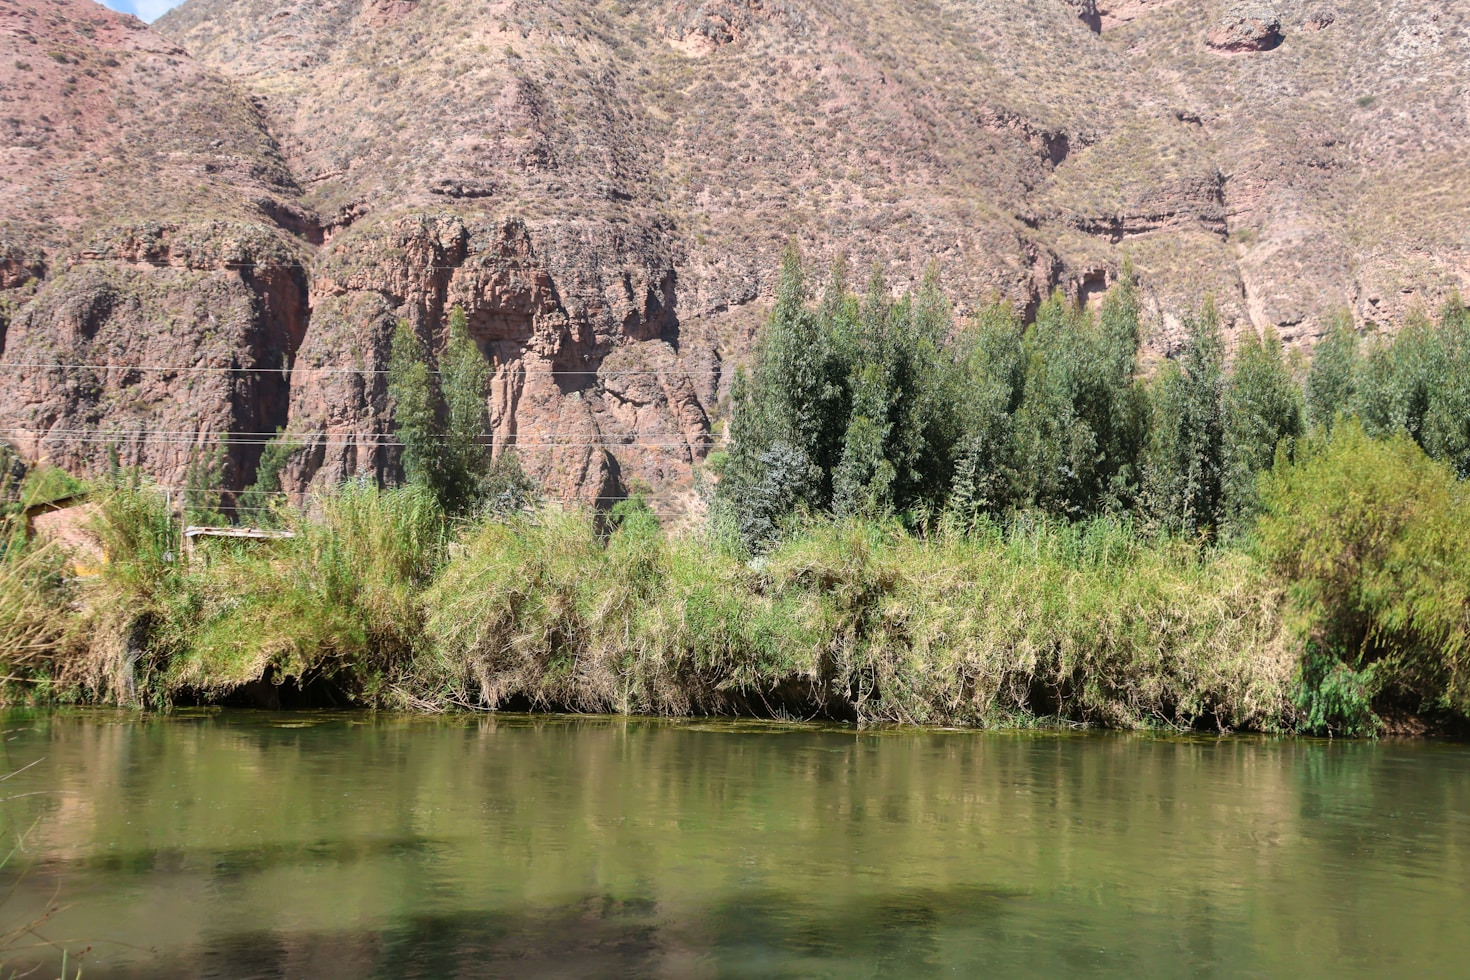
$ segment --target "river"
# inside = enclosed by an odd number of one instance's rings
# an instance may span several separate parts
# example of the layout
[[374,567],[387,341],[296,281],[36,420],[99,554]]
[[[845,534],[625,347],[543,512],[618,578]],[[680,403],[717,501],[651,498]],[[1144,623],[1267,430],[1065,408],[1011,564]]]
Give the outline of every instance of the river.
[[3,821],[8,841],[25,840],[4,866],[1,914],[6,932],[45,916],[34,932],[56,946],[11,934],[4,974],[38,961],[55,977],[62,947],[86,977],[612,975],[691,977],[999,975],[1312,976],[1465,975],[1470,943],[1470,746],[1425,742],[1126,736],[1101,734],[874,731],[778,724],[507,716],[432,718],[213,711],[159,716],[82,711],[7,715]]

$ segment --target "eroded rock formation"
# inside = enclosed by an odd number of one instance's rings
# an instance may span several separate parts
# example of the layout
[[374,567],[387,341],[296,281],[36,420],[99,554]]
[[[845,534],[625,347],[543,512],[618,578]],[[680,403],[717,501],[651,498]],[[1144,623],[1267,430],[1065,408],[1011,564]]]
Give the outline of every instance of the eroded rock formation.
[[265,438],[283,426],[301,446],[286,475],[296,492],[354,475],[394,478],[398,465],[385,377],[392,330],[404,319],[437,351],[449,308],[460,304],[494,373],[489,408],[496,452],[514,445],[555,496],[605,503],[644,481],[672,501],[715,442],[733,368],[749,355],[784,247],[794,239],[816,267],[845,257],[861,276],[876,262],[896,289],[914,283],[933,259],[963,310],[996,294],[1028,310],[1055,287],[1091,302],[1129,261],[1143,278],[1157,353],[1172,348],[1181,312],[1212,292],[1232,329],[1272,327],[1307,347],[1340,308],[1382,327],[1470,285],[1470,99],[1465,98],[1470,16],[1424,0],[1382,0],[1285,12],[1216,0],[987,0],[963,6],[815,0],[638,0],[620,5],[524,0],[190,0],[152,28],[83,0],[0,0],[0,432],[27,456],[97,470],[114,457],[182,486],[192,462],[230,436],[222,465],[230,487],[250,482]]
[[1274,9],[1258,3],[1235,3],[1221,18],[1207,36],[1207,41],[1211,47],[1221,51],[1233,53],[1273,50],[1282,43],[1281,21]]

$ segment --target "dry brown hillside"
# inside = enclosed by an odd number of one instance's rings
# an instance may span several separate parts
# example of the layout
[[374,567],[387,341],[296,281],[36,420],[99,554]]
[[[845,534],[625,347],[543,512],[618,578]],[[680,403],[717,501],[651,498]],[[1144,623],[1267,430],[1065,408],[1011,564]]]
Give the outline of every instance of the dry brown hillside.
[[[27,342],[6,344],[0,363],[32,358],[40,337],[97,360],[75,337],[76,304],[115,295],[104,323],[228,365],[290,368],[267,376],[200,372],[184,410],[247,434],[285,423],[307,443],[290,473],[295,484],[393,468],[383,375],[389,332],[400,317],[437,340],[448,305],[464,304],[481,347],[497,364],[491,410],[498,444],[514,444],[558,493],[614,497],[635,480],[683,485],[708,448],[723,386],[763,314],[781,248],[793,238],[817,264],[843,255],[860,270],[877,261],[900,288],[936,259],[962,307],[997,292],[1027,306],[1057,286],[1086,300],[1131,259],[1153,303],[1155,349],[1168,351],[1181,311],[1211,292],[1237,327],[1274,325],[1291,343],[1308,344],[1337,309],[1383,326],[1470,283],[1470,7],[1420,0],[1273,4],[1216,0],[916,0],[900,4],[861,0],[547,0],[190,0],[148,31],[79,0],[20,5],[0,0],[2,16],[26,16],[42,50],[61,44],[60,17],[114,25],[74,43],[133,72],[150,57],[159,80],[143,92],[64,81],[76,72],[50,57],[25,119],[56,118],[83,89],[102,142],[72,144],[65,178],[96,202],[82,214],[19,192],[0,198],[17,287],[0,308]],[[22,447],[87,456],[69,432],[118,424],[179,430],[177,383],[123,385],[124,372],[31,374],[7,367],[0,425],[59,433]],[[187,266],[203,285],[190,312],[154,282]],[[123,215],[145,231],[93,245],[98,215]],[[7,177],[64,172],[7,148]],[[258,450],[237,436],[230,477],[248,479]],[[219,307],[232,325],[205,343],[201,317]],[[24,41],[0,27],[4,75]],[[98,395],[83,411],[56,408],[77,387]],[[135,343],[102,352],[115,365],[143,352]],[[142,461],[180,459],[141,441]]]

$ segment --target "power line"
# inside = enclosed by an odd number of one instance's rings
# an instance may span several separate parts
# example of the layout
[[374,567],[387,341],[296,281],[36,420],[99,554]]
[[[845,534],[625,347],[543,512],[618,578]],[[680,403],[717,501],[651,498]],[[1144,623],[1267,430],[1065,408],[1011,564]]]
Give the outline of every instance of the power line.
[[[595,449],[653,451],[660,450],[687,450],[695,448],[697,444],[688,442],[672,443],[631,443],[596,442],[592,443],[501,443],[502,448],[543,450],[552,449]],[[168,439],[152,439],[144,437],[136,440],[146,445],[186,448],[219,447],[265,447],[273,444],[267,440],[202,439],[198,440]],[[366,441],[330,441],[310,443],[297,447],[297,451],[316,449],[375,448],[407,448],[404,443],[396,441]],[[113,437],[68,436],[51,439],[69,444],[119,446],[120,439]]]
[[[206,365],[184,366],[96,364],[73,364],[30,362],[0,362],[0,370],[45,370],[170,373],[287,374],[305,372],[367,376],[390,375],[390,369],[376,369],[302,365],[298,364],[273,368],[263,367],[237,367]],[[623,370],[617,371],[542,369],[517,371],[513,364],[504,363],[493,366],[497,376],[502,370],[513,374],[520,373],[527,377],[556,377],[567,376],[607,378],[682,375],[693,381],[689,368]],[[428,373],[436,376],[444,373],[436,370]]]
[[[262,268],[271,269],[293,269],[331,274],[332,270],[315,264],[310,265],[298,262],[255,262],[220,259],[221,266],[204,268],[187,265],[162,264],[143,260],[150,268],[210,273]],[[412,265],[413,269],[425,271],[472,272],[503,271],[490,266],[456,265],[418,265],[410,263],[398,263]],[[70,268],[84,264],[139,264],[120,257],[88,257],[78,256],[66,267]],[[468,253],[468,257],[482,256],[488,253]],[[375,267],[383,267],[393,263],[380,263]],[[356,270],[342,270],[349,272]]]
[[[394,436],[384,433],[329,433],[325,431],[305,432],[286,430],[282,432],[202,432],[195,430],[135,429],[69,428],[34,429],[23,427],[12,427],[6,431],[24,433],[36,438],[81,436],[122,437],[233,440],[238,438],[243,440],[258,439],[288,443],[300,443],[303,449],[320,443],[313,441],[322,438],[358,442],[395,440]],[[538,443],[528,443],[493,432],[479,432],[474,438],[499,442],[506,445],[668,445],[685,445],[688,440],[665,443],[645,443],[623,442],[615,435],[589,443],[574,443],[555,440]],[[428,441],[449,442],[458,437],[445,435],[433,437]]]
[[[176,493],[218,494],[222,496],[266,496],[273,497],[291,495],[288,491],[269,491],[249,489],[231,490],[216,488],[199,488],[168,486],[148,484],[138,488]],[[621,501],[635,495],[644,499],[684,499],[690,495],[697,495],[698,491],[691,489],[683,493],[665,492],[649,494],[631,494],[627,496],[602,495],[588,498],[575,497],[576,500]],[[322,490],[306,491],[308,496],[325,492]]]
[[[243,445],[266,443],[297,444],[297,448],[305,449],[326,444],[404,444],[395,435],[374,433],[304,433],[288,431],[281,433],[199,432],[146,429],[118,430],[91,428],[41,430],[37,429],[12,428],[5,431],[35,439],[61,438],[140,439],[151,441],[216,442]],[[483,432],[473,437],[491,444],[544,448],[555,446],[640,446],[649,447],[689,445],[692,440],[671,438],[668,442],[625,441],[616,436],[587,441],[570,441],[556,440],[526,441],[489,432]],[[438,436],[425,441],[440,443],[452,442],[455,436]]]

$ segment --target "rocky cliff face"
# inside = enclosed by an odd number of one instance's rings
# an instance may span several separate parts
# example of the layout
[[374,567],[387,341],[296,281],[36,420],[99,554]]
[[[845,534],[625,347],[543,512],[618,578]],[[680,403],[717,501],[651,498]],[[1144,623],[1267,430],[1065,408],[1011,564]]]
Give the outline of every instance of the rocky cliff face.
[[[173,41],[138,22],[82,0],[0,1],[0,410],[0,432],[25,455],[81,470],[101,468],[112,456],[125,465],[141,465],[168,483],[181,483],[194,447],[215,448],[222,434],[268,432],[287,421],[289,364],[309,322],[302,263],[311,249],[277,220],[300,212],[296,184],[257,104],[226,78],[200,65]],[[236,485],[252,472],[260,440],[239,434],[223,462],[225,479]]]
[[812,260],[880,264],[896,287],[914,281],[934,259],[962,304],[998,293],[1026,307],[1057,286],[1088,300],[1131,260],[1153,304],[1155,350],[1168,352],[1182,312],[1211,290],[1234,328],[1269,326],[1308,346],[1337,309],[1381,325],[1470,285],[1469,15],[1423,0],[1364,0],[1347,8],[1206,0],[917,0],[640,0],[615,6],[567,0],[190,0],[150,30],[82,0],[0,1],[0,68],[9,132],[0,161],[0,427],[25,453],[95,467],[109,450],[179,482],[192,446],[235,432],[226,477],[248,481],[264,434],[283,424],[304,444],[288,476],[295,490],[358,473],[390,475],[396,466],[383,372],[393,325],[406,318],[432,347],[441,341],[446,309],[460,303],[495,370],[490,410],[497,449],[514,444],[554,494],[590,500],[617,496],[637,481],[678,489],[705,455],[733,366],[748,355],[784,244],[795,239]]

